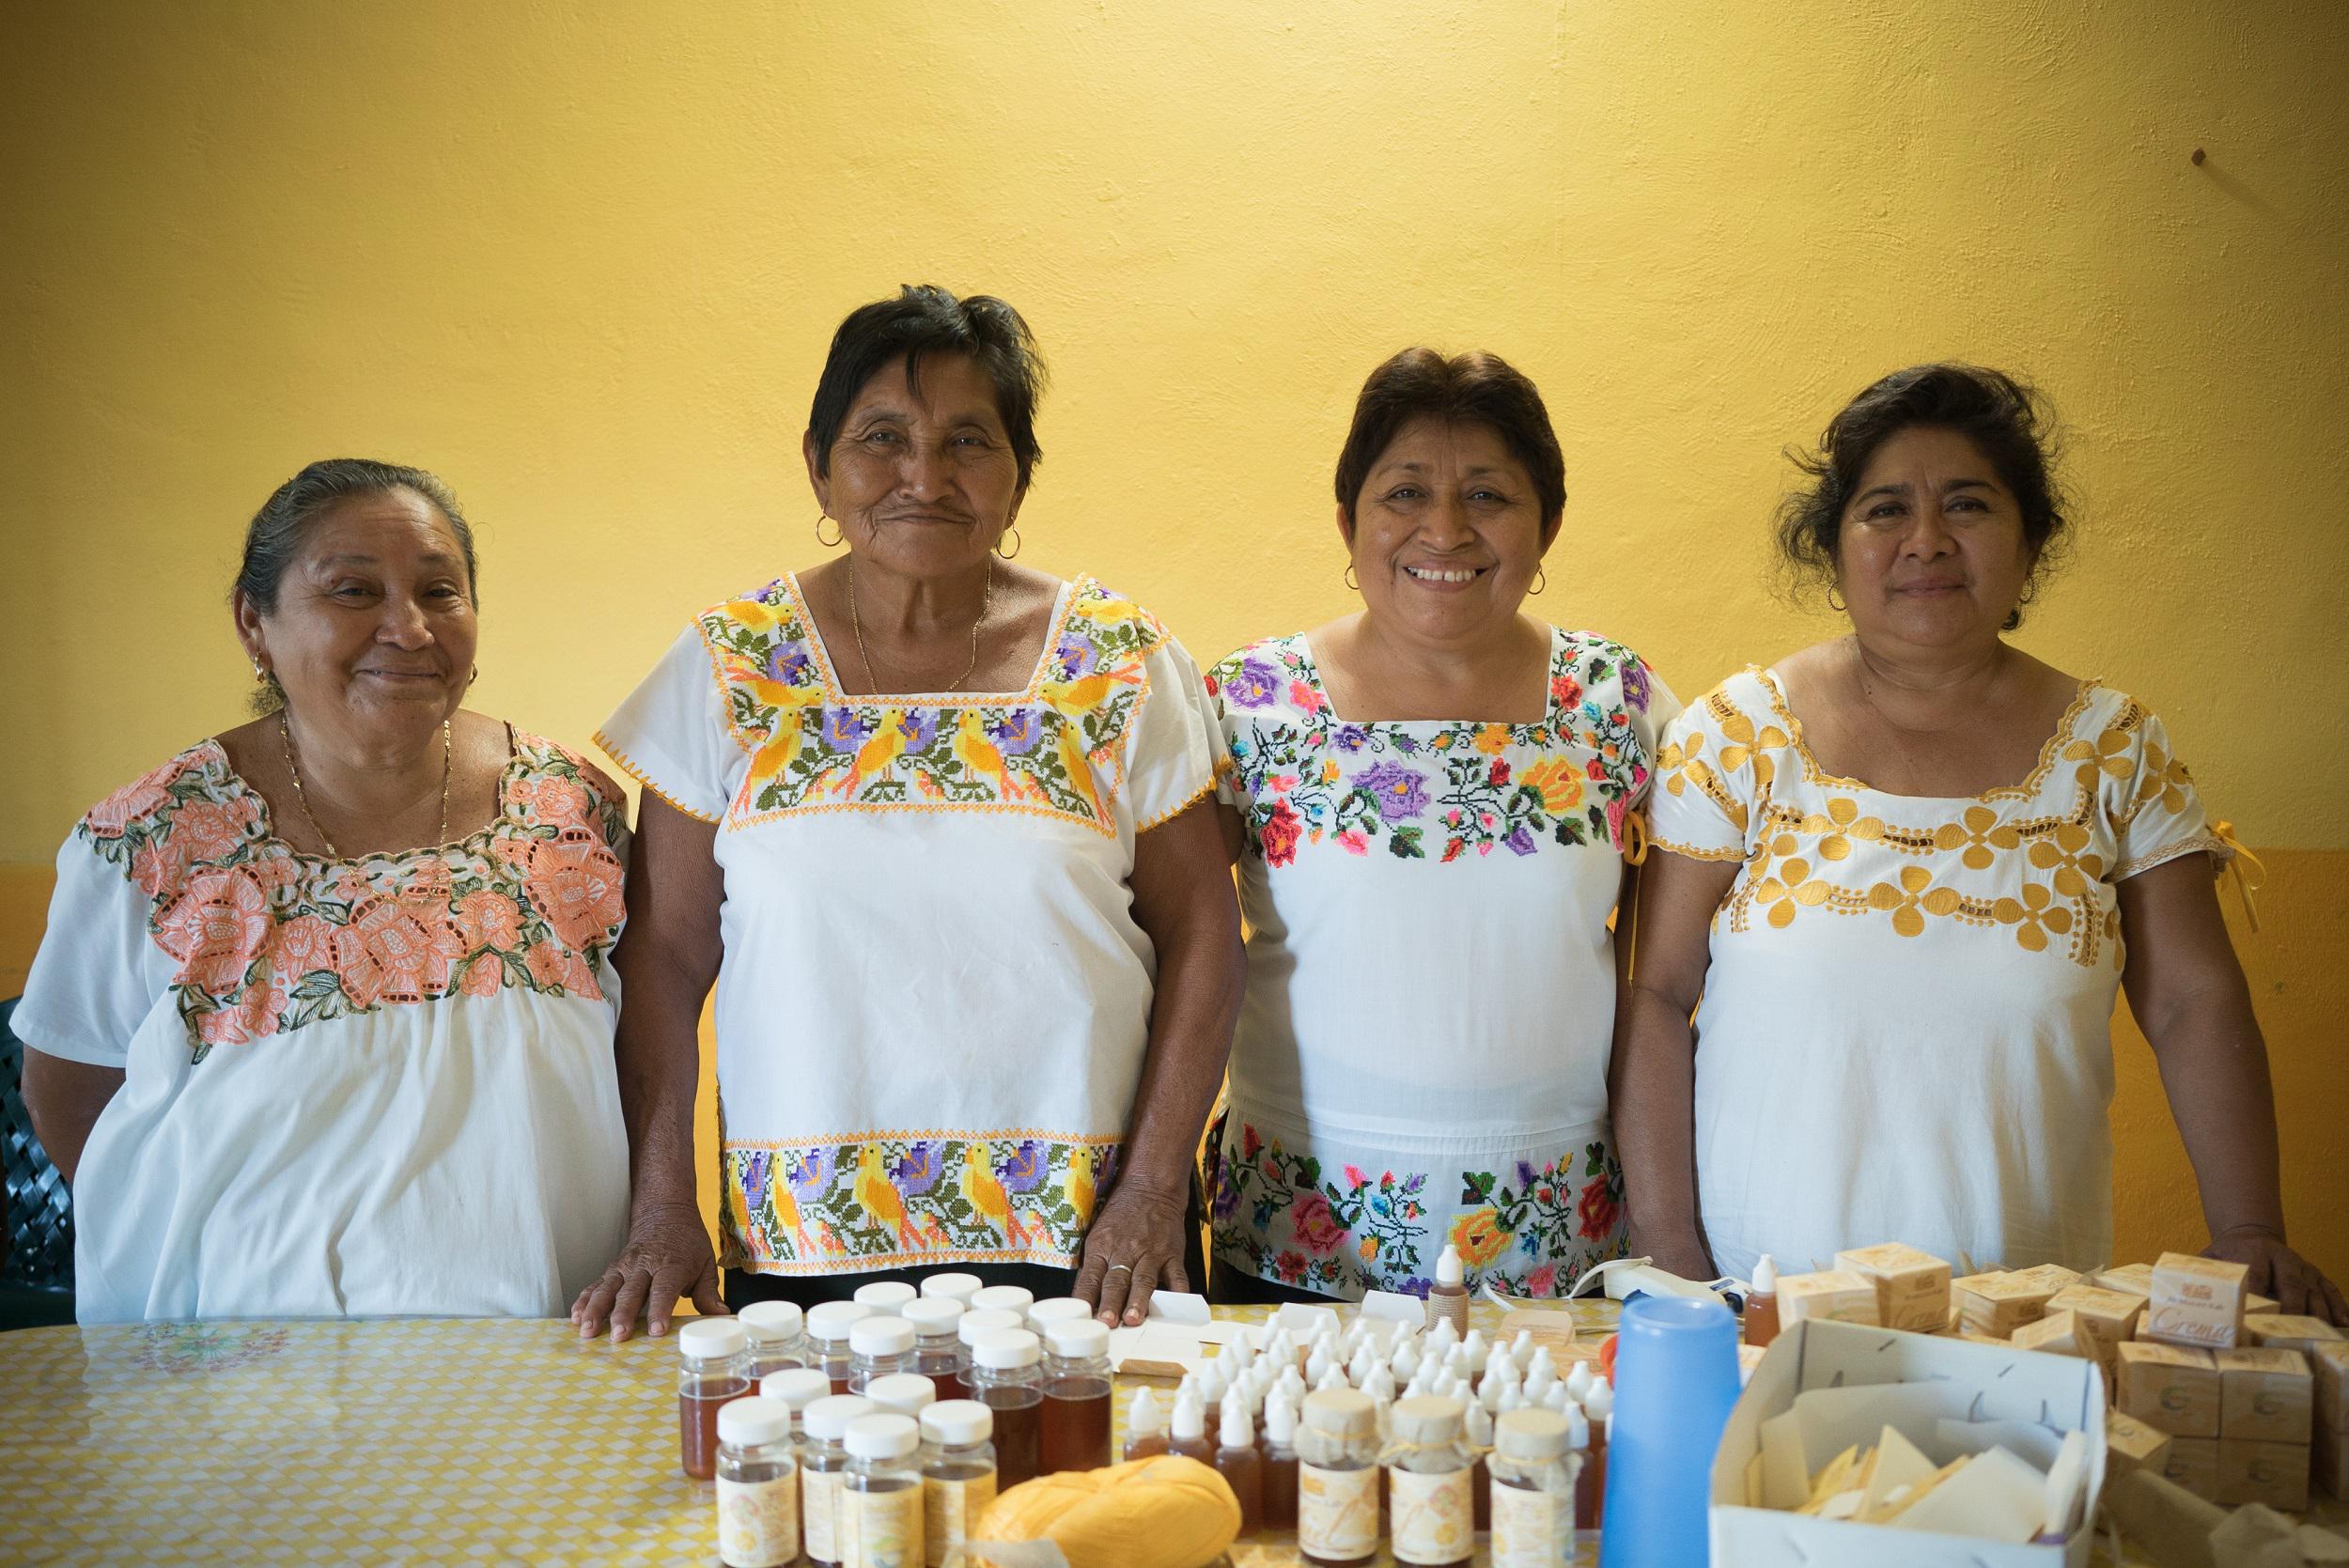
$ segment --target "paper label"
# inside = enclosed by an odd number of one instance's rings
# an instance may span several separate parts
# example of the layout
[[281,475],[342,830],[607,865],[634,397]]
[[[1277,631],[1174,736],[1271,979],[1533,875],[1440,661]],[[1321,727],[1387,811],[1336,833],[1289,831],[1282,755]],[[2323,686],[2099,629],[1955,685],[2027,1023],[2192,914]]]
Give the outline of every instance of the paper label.
[[1378,1536],[1377,1467],[1334,1471],[1301,1463],[1299,1469],[1299,1546],[1306,1554],[1328,1560],[1346,1560],[1366,1556],[1374,1549]]
[[1390,1471],[1392,1554],[1399,1562],[1417,1564],[1452,1564],[1470,1557],[1473,1545],[1471,1470],[1466,1467],[1443,1473],[1423,1473],[1397,1467]]
[[817,1563],[835,1564],[843,1561],[837,1520],[838,1473],[803,1468],[801,1520],[806,1556]]
[[1491,1568],[1558,1568],[1574,1560],[1572,1496],[1554,1494],[1495,1483],[1491,1489]]
[[716,1493],[720,1558],[725,1568],[786,1568],[799,1554],[798,1486],[795,1475],[773,1480],[746,1483],[717,1479]]
[[926,1478],[924,1485],[926,1560],[928,1568],[941,1568],[949,1550],[968,1540],[971,1527],[993,1502],[996,1495],[996,1476],[991,1473],[968,1479]]
[[924,1544],[925,1487],[917,1484],[879,1492],[842,1487],[838,1494],[844,1538],[841,1544],[844,1568],[926,1568]]

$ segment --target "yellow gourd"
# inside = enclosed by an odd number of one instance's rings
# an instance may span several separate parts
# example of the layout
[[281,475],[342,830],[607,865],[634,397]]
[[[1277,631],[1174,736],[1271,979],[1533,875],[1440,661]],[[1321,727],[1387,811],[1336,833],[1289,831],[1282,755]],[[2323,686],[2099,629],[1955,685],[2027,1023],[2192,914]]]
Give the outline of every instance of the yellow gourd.
[[973,1542],[1051,1540],[1075,1568],[1205,1568],[1222,1555],[1238,1536],[1241,1512],[1231,1489],[1212,1467],[1183,1456],[1159,1456],[1091,1470],[1053,1474],[1020,1484],[1001,1495],[971,1532]]

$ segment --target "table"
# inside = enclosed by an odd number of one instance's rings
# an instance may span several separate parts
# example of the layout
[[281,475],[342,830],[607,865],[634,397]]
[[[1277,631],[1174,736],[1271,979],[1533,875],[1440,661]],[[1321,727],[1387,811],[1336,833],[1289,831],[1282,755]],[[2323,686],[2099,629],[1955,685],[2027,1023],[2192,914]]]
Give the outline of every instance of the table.
[[[24,1329],[0,1335],[0,1559],[26,1563],[714,1564],[712,1490],[677,1470],[673,1340],[581,1341],[566,1320],[411,1320],[406,1321],[171,1324]],[[1234,1568],[1288,1568],[1298,1560],[1286,1539],[1243,1541],[1230,1554]],[[1613,1321],[1611,1303],[1576,1306],[1579,1329],[1600,1332]],[[1220,1317],[1261,1322],[1267,1309],[1218,1309]],[[1481,1307],[1476,1320],[1490,1332],[1495,1315]]]

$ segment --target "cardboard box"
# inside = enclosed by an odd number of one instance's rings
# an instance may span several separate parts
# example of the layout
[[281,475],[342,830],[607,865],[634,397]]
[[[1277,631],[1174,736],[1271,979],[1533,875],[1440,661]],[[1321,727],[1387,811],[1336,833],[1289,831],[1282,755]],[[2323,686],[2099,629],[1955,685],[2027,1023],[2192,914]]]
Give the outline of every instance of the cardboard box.
[[2220,1438],[2218,1446],[2216,1501],[2228,1507],[2258,1502],[2286,1512],[2305,1511],[2309,1498],[2311,1460],[2311,1448],[2301,1444]]
[[2222,1440],[2297,1444],[2308,1444],[2312,1432],[2312,1380],[2305,1355],[2297,1351],[2276,1348],[2240,1348],[2217,1352],[2215,1358],[2221,1383],[2221,1413],[2219,1434]]
[[2080,1273],[2059,1265],[2047,1264],[2026,1269],[2011,1271],[2016,1278],[2046,1286],[2052,1294],[2083,1282],[2086,1278]]
[[2325,1343],[2349,1343],[2349,1338],[2325,1320],[2306,1315],[2247,1312],[2244,1322],[2246,1337],[2250,1345],[2265,1348],[2279,1348],[2309,1352]]
[[2146,1469],[2156,1475],[2161,1473],[2172,1437],[2167,1433],[2117,1410],[2107,1416],[2108,1473],[2116,1474],[2134,1469]]
[[2210,1352],[2147,1342],[2132,1342],[2116,1347],[2114,1386],[2117,1409],[2175,1437],[2214,1438],[2219,1434],[2222,1405],[2222,1385],[2216,1360]]
[[2015,1330],[2011,1342],[2014,1347],[2046,1354],[2058,1354],[2094,1358],[2096,1354],[2094,1343],[2081,1326],[2076,1312],[2063,1311],[2050,1313],[2036,1322],[2025,1325]]
[[1968,1277],[1952,1284],[1964,1327],[1968,1331],[2000,1339],[2009,1338],[2016,1328],[2042,1316],[2054,1292],[2013,1274],[1999,1273]]
[[2089,1361],[1830,1321],[1795,1322],[1771,1344],[1732,1413],[1714,1460],[1709,1524],[1710,1557],[1715,1568],[1880,1568],[1888,1562],[1924,1568],[2088,1568],[2094,1532],[2084,1522],[2061,1543],[2008,1544],[1876,1526],[1753,1506],[1747,1500],[1747,1476],[1762,1452],[1762,1423],[1791,1410],[1797,1395],[1823,1389],[1849,1390],[1863,1400],[1869,1388],[1929,1384],[1945,1409],[1968,1421],[2011,1421],[2051,1429],[2049,1436],[2080,1431],[2089,1444],[2079,1519],[2094,1519],[2107,1472],[2106,1410],[2100,1372]]
[[2232,1348],[2241,1343],[2248,1268],[2242,1265],[2193,1255],[2165,1252],[2153,1268],[2151,1299],[2145,1311],[2144,1334],[2148,1338],[2216,1350]]
[[2317,1427],[2339,1433],[2349,1432],[2349,1342],[2320,1344],[2306,1354],[2314,1384],[2314,1405]]
[[2079,1318],[2082,1328],[2095,1343],[2098,1358],[2110,1366],[2117,1345],[2133,1338],[2144,1303],[2134,1296],[2084,1285],[2075,1285],[2058,1292],[2047,1303],[2047,1312],[2069,1310]]
[[1827,1320],[1878,1326],[1877,1294],[1874,1282],[1856,1273],[1840,1269],[1780,1277],[1779,1298],[1781,1326],[1800,1320]]
[[1951,1267],[1946,1262],[1903,1243],[1890,1243],[1835,1253],[1835,1269],[1852,1272],[1873,1282],[1877,1297],[1877,1321],[1882,1327],[1930,1333],[1946,1327],[1951,1300]]
[[2161,1474],[2164,1479],[2206,1500],[2216,1500],[2218,1476],[2218,1439],[2205,1437],[2173,1437],[2166,1455]]
[[2100,1288],[2151,1298],[2153,1266],[2149,1264],[2139,1263],[2109,1268],[2092,1273],[2086,1282]]
[[2274,1314],[2279,1311],[2279,1303],[2276,1299],[2253,1293],[2246,1296],[2245,1311],[2247,1314],[2259,1313]]
[[2349,1434],[2320,1427],[2316,1429],[2311,1449],[2312,1485],[2338,1499],[2349,1502]]

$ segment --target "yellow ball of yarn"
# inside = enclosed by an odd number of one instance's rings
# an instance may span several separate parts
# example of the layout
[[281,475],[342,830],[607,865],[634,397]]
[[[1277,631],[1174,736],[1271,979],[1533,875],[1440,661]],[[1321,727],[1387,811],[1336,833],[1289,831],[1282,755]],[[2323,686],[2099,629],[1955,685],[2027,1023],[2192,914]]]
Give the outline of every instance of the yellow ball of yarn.
[[1238,1536],[1241,1519],[1237,1499],[1214,1468],[1184,1456],[1159,1456],[1091,1470],[1058,1473],[1025,1483],[1002,1494],[971,1532],[973,1542],[1051,1540],[1075,1568],[1205,1568],[1221,1556]]

